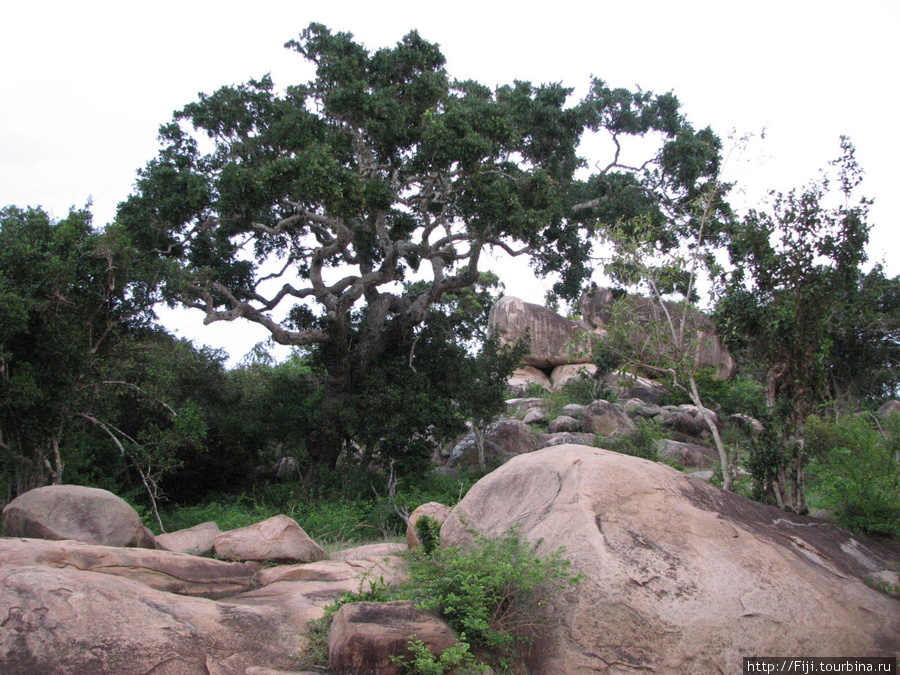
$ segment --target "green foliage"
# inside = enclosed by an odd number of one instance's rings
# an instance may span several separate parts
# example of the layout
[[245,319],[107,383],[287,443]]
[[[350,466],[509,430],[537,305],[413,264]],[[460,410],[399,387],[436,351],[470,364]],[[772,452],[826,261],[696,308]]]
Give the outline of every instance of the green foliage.
[[553,625],[552,596],[578,580],[568,570],[568,561],[564,560],[562,550],[555,551],[546,558],[538,557],[537,550],[539,545],[522,542],[514,530],[499,539],[477,538],[473,546],[440,548],[430,556],[412,555],[410,559],[410,577],[403,593],[415,600],[420,607],[437,612],[456,630],[465,633],[472,646],[486,649],[502,662],[508,662],[520,650],[526,648],[539,635]]
[[[204,312],[207,322],[245,319],[266,327],[276,342],[304,349],[316,368],[310,418],[300,425],[308,489],[322,472],[349,461],[366,470],[373,461],[392,462],[401,475],[420,471],[428,454],[425,429],[447,435],[467,419],[461,410],[488,415],[494,404],[499,353],[466,358],[481,340],[486,308],[496,281],[482,271],[492,249],[532,255],[537,272],[558,274],[557,294],[574,299],[589,270],[590,243],[585,235],[598,221],[615,222],[645,213],[666,240],[666,218],[686,211],[693,194],[718,171],[719,142],[709,130],[695,131],[681,116],[675,96],[612,89],[595,79],[584,101],[571,101],[572,90],[559,84],[537,85],[522,81],[494,88],[449,77],[440,49],[413,31],[392,47],[369,51],[348,33],[334,33],[321,24],[311,24],[288,46],[316,67],[313,81],[279,89],[268,76],[199,96],[160,129],[161,151],[139,173],[135,194],[121,204],[115,224],[142,254],[164,298]],[[575,175],[586,163],[577,153],[583,133],[645,137],[651,147],[640,170],[614,160],[605,170],[585,181]]]
[[634,430],[624,435],[613,438],[598,438],[598,444],[607,449],[617,452],[654,461],[658,461],[658,442],[663,436],[661,428],[656,422],[641,417],[636,421]]
[[436,551],[440,544],[440,529],[441,525],[437,520],[430,516],[423,516],[416,521],[415,530],[421,544],[423,552],[426,556],[431,555]]
[[877,535],[900,535],[900,420],[890,416],[881,429],[865,416],[847,416],[830,420],[811,415],[807,422],[807,438],[808,450],[816,459],[811,469],[815,472],[818,485],[824,505],[833,509],[839,522],[855,530]]
[[444,675],[450,673],[464,675],[491,671],[488,667],[478,663],[470,651],[470,647],[463,632],[454,645],[444,650],[437,656],[433,654],[421,640],[411,639],[408,645],[410,656],[390,656],[392,662],[402,666],[408,675]]
[[[806,511],[802,443],[805,420],[822,402],[832,398],[834,377],[849,373],[846,364],[839,364],[834,346],[836,336],[843,333],[855,312],[845,310],[856,297],[869,230],[867,219],[869,201],[854,194],[863,177],[851,143],[845,138],[841,141],[842,156],[832,164],[838,168],[839,206],[829,207],[832,178],[826,175],[799,191],[775,194],[769,211],[753,210],[734,227],[728,248],[733,269],[726,275],[715,316],[718,330],[729,350],[765,370],[772,424],[780,430],[781,452],[768,452],[770,458],[781,461],[777,471],[778,497],[786,509]],[[865,370],[859,362],[861,376]]]

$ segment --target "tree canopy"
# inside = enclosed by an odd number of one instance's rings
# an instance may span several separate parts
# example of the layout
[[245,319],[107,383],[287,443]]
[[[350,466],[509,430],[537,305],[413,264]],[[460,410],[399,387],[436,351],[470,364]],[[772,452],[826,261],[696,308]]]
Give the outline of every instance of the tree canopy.
[[[692,227],[688,204],[718,171],[719,141],[709,129],[696,132],[681,114],[675,95],[613,89],[596,79],[583,101],[571,101],[572,90],[560,84],[535,85],[519,81],[493,89],[473,81],[451,79],[439,48],[412,31],[394,47],[370,51],[347,35],[313,23],[287,45],[316,66],[316,79],[278,91],[269,76],[200,96],[160,129],[161,151],[139,174],[136,193],[120,206],[117,221],[140,250],[157,258],[166,297],[204,312],[206,323],[244,319],[265,326],[275,342],[318,351],[326,373],[326,398],[338,399],[396,343],[411,340],[435,303],[476,283],[491,251],[530,256],[539,274],[557,273],[556,293],[574,298],[590,271],[588,232],[598,220],[611,222],[643,215],[655,226],[659,239],[673,245],[679,229]],[[578,152],[583,134],[607,133],[613,155],[592,171]],[[347,430],[333,424],[313,454],[333,466]],[[639,161],[626,163],[622,148],[627,136],[654,139],[653,149]]]

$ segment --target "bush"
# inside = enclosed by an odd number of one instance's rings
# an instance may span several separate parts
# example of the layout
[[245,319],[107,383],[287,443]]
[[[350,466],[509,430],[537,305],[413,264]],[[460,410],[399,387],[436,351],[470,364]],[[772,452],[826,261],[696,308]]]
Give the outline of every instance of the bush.
[[658,442],[663,436],[660,426],[654,421],[641,418],[636,421],[636,429],[622,436],[608,439],[598,439],[598,444],[605,448],[613,451],[654,461],[658,461]]
[[812,467],[824,506],[834,508],[837,520],[851,529],[875,535],[900,535],[900,466],[897,455],[900,444],[900,420],[890,419],[885,429],[879,429],[867,418],[854,415],[827,421],[814,415],[808,419],[806,427],[807,450],[815,458]]
[[423,608],[438,613],[457,631],[465,634],[473,647],[485,649],[502,666],[507,667],[521,649],[530,645],[535,638],[552,625],[551,600],[553,594],[578,579],[568,572],[568,562],[562,558],[562,549],[545,558],[539,557],[536,552],[537,546],[521,542],[518,533],[514,531],[497,540],[479,537],[474,546],[437,549],[431,556],[415,551],[410,554],[410,575],[403,594]]

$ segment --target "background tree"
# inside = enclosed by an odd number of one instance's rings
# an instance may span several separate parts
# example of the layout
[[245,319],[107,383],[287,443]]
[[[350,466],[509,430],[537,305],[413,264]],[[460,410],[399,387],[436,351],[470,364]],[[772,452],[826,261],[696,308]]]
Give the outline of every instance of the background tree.
[[754,461],[755,477],[768,485],[780,507],[799,512],[806,512],[804,427],[807,417],[829,398],[829,375],[837,372],[834,336],[852,327],[840,322],[854,314],[849,304],[857,298],[869,229],[866,218],[869,201],[854,196],[862,177],[851,143],[842,138],[842,156],[836,161],[839,203],[830,206],[832,179],[825,175],[799,192],[775,193],[770,211],[752,210],[734,229],[729,248],[732,266],[725,279],[723,295],[716,309],[719,329],[730,349],[764,366],[767,406],[779,431],[769,443],[758,447]]
[[[161,129],[162,151],[140,173],[136,194],[122,204],[116,219],[142,251],[159,257],[167,297],[204,312],[206,323],[245,319],[267,327],[276,343],[315,350],[326,375],[318,416],[306,441],[311,476],[321,467],[333,468],[351,439],[351,428],[340,414],[353,390],[398,344],[411,342],[433,304],[476,283],[487,252],[494,249],[511,254],[531,254],[540,273],[559,273],[558,293],[573,298],[588,270],[589,244],[582,233],[598,219],[649,213],[663,236],[668,216],[684,208],[705,178],[717,171],[718,141],[708,129],[697,133],[682,119],[675,96],[611,89],[596,79],[586,100],[572,104],[567,87],[519,82],[492,90],[475,82],[450,80],[440,50],[413,31],[394,47],[370,52],[345,33],[335,34],[313,23],[288,45],[316,65],[316,79],[279,94],[268,77],[201,96]],[[608,133],[616,149],[610,162],[587,181],[575,180],[575,172],[585,164],[576,151],[584,130]],[[621,141],[629,136],[646,136],[658,142],[648,157],[626,165]],[[403,281],[421,282],[404,290]]]
[[685,393],[699,410],[712,436],[719,457],[724,489],[730,490],[733,482],[732,463],[721,438],[713,415],[705,404],[698,387],[699,355],[716,338],[708,321],[693,303],[698,293],[698,278],[705,267],[715,268],[713,243],[723,228],[718,219],[726,220],[731,213],[721,198],[722,188],[713,184],[698,199],[695,205],[697,226],[692,238],[683,242],[679,248],[670,248],[654,235],[646,218],[606,229],[603,236],[612,246],[612,257],[604,270],[619,283],[643,289],[645,296],[625,295],[614,301],[608,326],[609,334],[602,351],[612,351],[621,367],[634,369],[648,374]]
[[101,363],[122,331],[136,327],[149,320],[148,306],[140,285],[130,283],[127,260],[117,254],[114,240],[93,230],[88,210],[73,211],[63,220],[54,221],[43,210],[8,207],[0,210],[0,449],[3,453],[5,470],[12,478],[7,489],[16,493],[50,482],[61,481],[65,464],[60,448],[63,438],[97,381]]

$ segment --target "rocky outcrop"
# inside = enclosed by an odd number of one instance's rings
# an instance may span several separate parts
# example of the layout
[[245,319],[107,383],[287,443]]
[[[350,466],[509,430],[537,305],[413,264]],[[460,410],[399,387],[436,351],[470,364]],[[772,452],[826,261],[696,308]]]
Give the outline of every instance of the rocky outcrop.
[[635,429],[635,425],[619,406],[604,400],[597,400],[586,407],[581,416],[581,427],[586,432],[597,434],[604,437],[611,437],[623,435]]
[[156,535],[157,546],[168,551],[179,552],[197,556],[203,556],[211,554],[214,550],[215,539],[221,532],[217,524],[213,522],[208,522],[174,532]]
[[594,376],[597,371],[597,367],[592,363],[570,363],[555,367],[551,373],[550,380],[553,392],[561,389],[568,383],[574,380],[585,377],[589,378]]
[[[733,376],[736,371],[736,363],[716,335],[711,321],[698,311],[692,309],[685,320],[685,328],[692,333],[691,339],[694,344],[694,363],[699,367],[713,367],[718,378],[727,379]],[[619,300],[611,289],[601,287],[582,294],[578,304],[584,321],[594,329],[605,329],[615,318],[612,307]],[[644,297],[631,295],[626,297],[629,304],[629,312],[636,314],[641,321],[635,322],[634,335],[635,341],[644,339],[638,326],[648,321],[660,324],[666,323],[666,312],[673,318],[676,328],[681,322],[681,308],[675,303],[664,301],[665,313],[659,304]]]
[[547,391],[552,391],[553,386],[549,377],[542,371],[531,366],[521,366],[514,371],[508,382],[508,386],[515,392],[520,395],[526,394],[533,385],[537,385]]
[[[172,552],[90,545],[77,542],[12,539],[0,538],[0,673],[7,675],[32,675],[36,673],[96,673],[100,675],[192,675],[274,675],[296,671],[297,658],[307,650],[307,622],[323,617],[324,607],[350,592],[366,591],[377,583],[397,584],[405,577],[405,560],[394,555],[406,547],[392,543],[363,546],[336,553],[333,560],[300,565],[270,567],[260,571],[256,564],[229,563]],[[215,596],[230,593],[216,600],[201,596]]]
[[433,519],[438,523],[442,525],[451,509],[446,505],[435,502],[429,502],[418,507],[410,514],[407,524],[406,540],[408,549],[412,549],[422,545],[416,529],[416,523],[423,517],[429,517]]
[[107,574],[42,566],[0,567],[0,603],[4,618],[0,627],[0,671],[6,675],[33,675],[37,673],[95,673],[99,675],[143,675],[150,673],[165,675],[243,675],[249,666],[289,669],[295,662],[293,656],[306,648],[305,623],[322,612],[306,602],[304,612],[284,602],[253,607],[163,592],[133,580]]
[[301,562],[313,562],[324,559],[326,555],[322,548],[312,540],[294,520],[285,515],[278,515],[256,524],[222,533],[215,538],[215,552],[221,559],[233,561],[268,561],[296,563]]
[[450,627],[435,615],[416,608],[411,602],[398,601],[385,603],[362,602],[345,604],[333,617],[328,641],[330,670],[336,675],[399,675],[406,671],[403,666],[394,662],[390,657],[411,657],[408,645],[411,638],[419,639],[436,656],[456,643],[456,636]]
[[53,485],[30,490],[12,500],[3,510],[3,531],[5,536],[54,540],[66,539],[107,546],[156,548],[154,538],[143,525],[136,511],[126,502],[112,493],[102,489],[71,485]]
[[710,469],[716,466],[719,461],[715,451],[700,445],[681,442],[669,439],[665,439],[658,442],[658,452],[660,458],[675,461],[687,469]]
[[878,415],[882,417],[886,417],[893,414],[900,415],[900,401],[896,400],[889,400],[882,405],[877,412]]
[[[489,425],[485,431],[485,454],[488,461],[492,463],[505,461],[513,456],[534,451],[538,447],[536,438],[528,425],[521,420],[502,419]],[[462,464],[474,466],[478,463],[477,451],[474,434],[469,434],[453,447],[447,466]]]
[[864,584],[863,577],[889,567],[871,544],[823,521],[785,513],[726,492],[657,463],[584,446],[559,446],[515,458],[477,483],[451,513],[442,529],[442,545],[466,545],[476,534],[498,538],[514,526],[544,554],[564,546],[573,572],[584,575],[577,587],[557,598],[558,634],[532,653],[531,673],[645,672],[672,673],[742,672],[742,657],[763,654],[802,654],[806,656],[894,656],[900,648],[900,602]]
[[180,594],[207,597],[219,597],[249,590],[255,587],[254,579],[259,569],[259,565],[216,560],[162,550],[101,546],[66,540],[58,541],[0,537],[0,567],[31,566],[39,565],[63,569],[74,569],[118,576],[138,581],[157,590]]
[[596,336],[593,330],[585,323],[569,320],[542,306],[525,302],[517,298],[508,296],[503,298],[492,307],[489,317],[489,330],[504,344],[515,344],[519,339],[529,338],[530,350],[523,360],[523,364],[540,369],[547,369],[566,364],[591,362],[591,345]]

